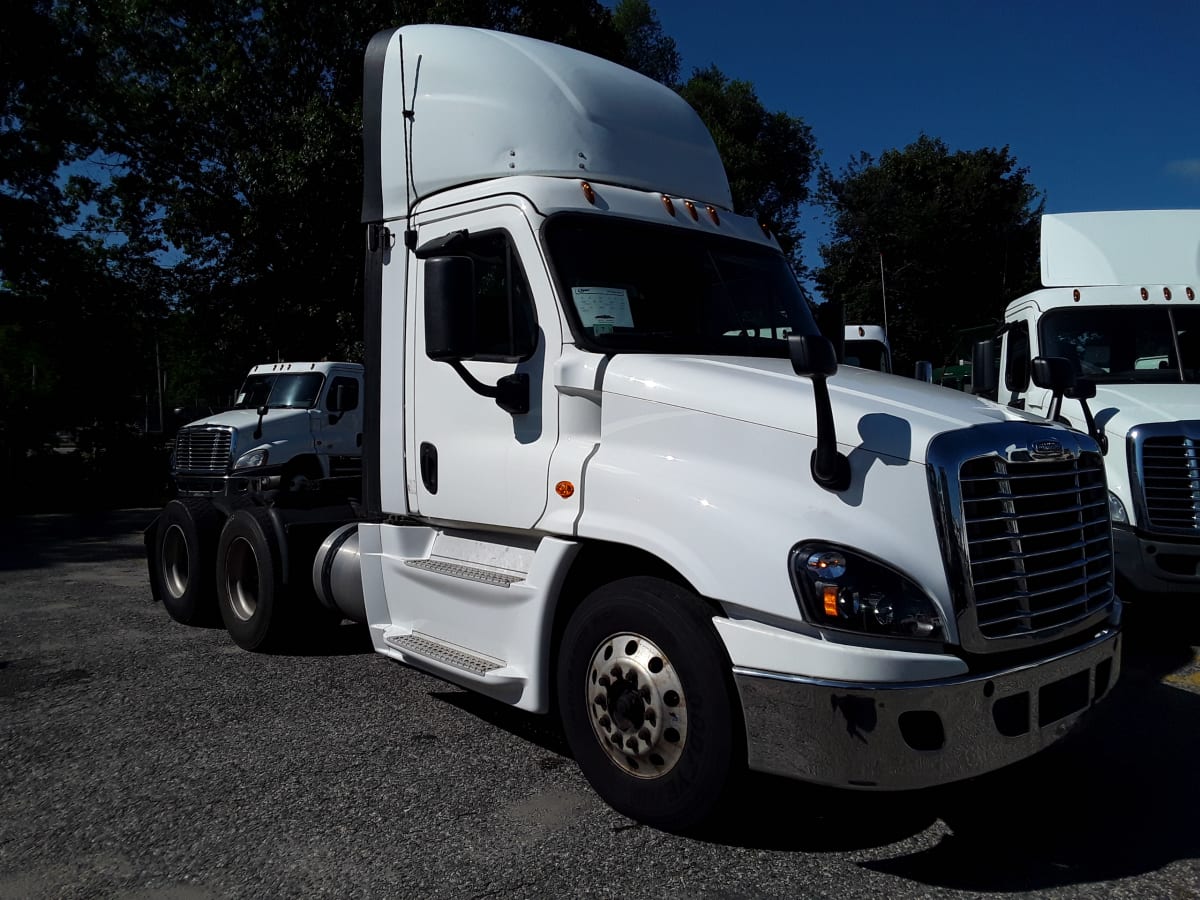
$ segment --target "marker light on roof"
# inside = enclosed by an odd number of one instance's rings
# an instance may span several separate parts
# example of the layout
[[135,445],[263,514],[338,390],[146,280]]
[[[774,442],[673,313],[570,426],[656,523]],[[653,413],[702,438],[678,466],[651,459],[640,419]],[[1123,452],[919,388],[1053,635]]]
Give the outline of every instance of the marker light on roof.
[[771,239],[771,233],[766,223],[764,222],[760,222],[760,226],[766,238]]
[[1193,301],[1195,298],[1195,293],[1192,287],[1188,286],[1186,289],[1186,296],[1189,301]]
[[669,214],[673,217],[676,215],[676,210],[670,197],[664,194],[661,199],[665,208]]
[[1169,287],[1164,286],[1163,291],[1164,299],[1168,301],[1171,300],[1172,295]]
[[706,206],[706,210],[714,224],[720,225],[719,216],[715,207],[709,205]]
[[1073,302],[1079,302],[1081,298],[1081,293],[1079,289],[1073,289]]
[[1140,295],[1142,300],[1144,301],[1148,300],[1149,295],[1148,291],[1144,286],[1140,290]]
[[596,200],[596,196],[593,188],[588,182],[584,181],[581,184],[582,190],[586,200],[591,204],[595,204]]
[[690,200],[685,200],[684,202],[685,208],[694,221],[698,221],[698,214],[694,203]]

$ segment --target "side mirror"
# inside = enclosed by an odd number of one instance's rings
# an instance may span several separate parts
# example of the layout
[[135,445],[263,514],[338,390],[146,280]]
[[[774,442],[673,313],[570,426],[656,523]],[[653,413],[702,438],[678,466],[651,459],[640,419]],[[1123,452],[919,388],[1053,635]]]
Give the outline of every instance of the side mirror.
[[812,307],[814,319],[821,333],[832,343],[836,361],[844,360],[844,344],[845,340],[844,319],[844,310],[841,303],[836,301],[827,300]]
[[932,383],[933,379],[933,367],[931,361],[923,360],[915,362],[914,378],[919,381],[926,383]]
[[971,391],[974,395],[995,398],[998,390],[998,376],[995,364],[995,344],[993,340],[983,340],[975,343],[972,348],[972,387]]
[[810,466],[815,483],[829,490],[839,492],[846,490],[850,486],[851,474],[848,458],[838,451],[835,426],[826,379],[836,373],[838,367],[836,351],[832,342],[823,336],[807,335],[793,335],[788,338],[789,351],[794,371],[799,375],[812,380],[816,417],[817,445],[811,457]]
[[460,361],[472,357],[476,349],[476,335],[474,281],[474,262],[468,257],[441,256],[426,259],[424,273],[424,305],[426,354],[435,361],[448,362]]
[[1064,394],[1075,382],[1074,371],[1070,363],[1066,358],[1058,357],[1037,357],[1032,362],[1032,381],[1038,387],[1051,390],[1055,395]]
[[788,348],[794,371],[800,376],[825,378],[837,374],[838,362],[835,346],[829,339],[822,336],[800,335],[791,335],[788,340]]

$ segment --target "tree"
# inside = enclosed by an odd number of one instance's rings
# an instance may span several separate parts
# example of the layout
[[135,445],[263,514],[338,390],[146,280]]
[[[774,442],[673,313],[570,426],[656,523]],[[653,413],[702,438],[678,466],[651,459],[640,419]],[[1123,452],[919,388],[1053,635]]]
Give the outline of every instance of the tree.
[[621,0],[612,13],[613,25],[623,40],[623,52],[619,60],[626,66],[668,86],[675,85],[679,76],[680,56],[675,41],[663,32],[656,13],[646,0]]
[[735,212],[755,217],[770,229],[799,274],[805,274],[800,245],[804,235],[799,225],[800,210],[809,197],[809,183],[818,153],[811,129],[803,120],[783,112],[767,112],[749,82],[728,79],[715,65],[695,72],[678,90],[697,112],[711,133],[724,163],[732,192]]
[[959,350],[964,331],[1001,320],[1005,303],[1038,285],[1038,230],[1044,199],[1006,147],[950,152],[943,141],[923,135],[904,149],[885,151],[878,161],[863,153],[836,175],[824,166],[819,174],[818,200],[832,220],[831,241],[821,246],[822,265],[815,280],[825,299],[843,304],[847,321],[883,322],[883,292],[886,288],[888,334],[900,372],[922,358],[945,363]]

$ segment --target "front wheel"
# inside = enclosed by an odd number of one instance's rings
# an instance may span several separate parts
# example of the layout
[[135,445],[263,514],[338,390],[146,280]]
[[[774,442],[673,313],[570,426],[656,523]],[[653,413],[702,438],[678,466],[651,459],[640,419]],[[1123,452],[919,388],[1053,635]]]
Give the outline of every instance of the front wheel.
[[593,592],[573,615],[565,631],[559,659],[558,699],[568,742],[585,776],[603,799],[620,812],[645,823],[673,830],[686,830],[704,823],[718,809],[739,763],[742,729],[728,670],[727,657],[711,623],[711,612],[689,591],[662,579],[635,576],[606,585]]

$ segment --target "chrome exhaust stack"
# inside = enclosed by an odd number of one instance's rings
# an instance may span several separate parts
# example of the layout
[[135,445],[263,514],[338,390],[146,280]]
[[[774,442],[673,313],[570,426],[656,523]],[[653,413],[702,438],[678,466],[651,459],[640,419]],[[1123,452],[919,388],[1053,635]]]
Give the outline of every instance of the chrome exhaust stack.
[[313,566],[313,587],[318,599],[322,605],[356,622],[365,624],[367,620],[360,568],[360,556],[356,523],[351,523],[340,527],[326,537],[316,554]]

